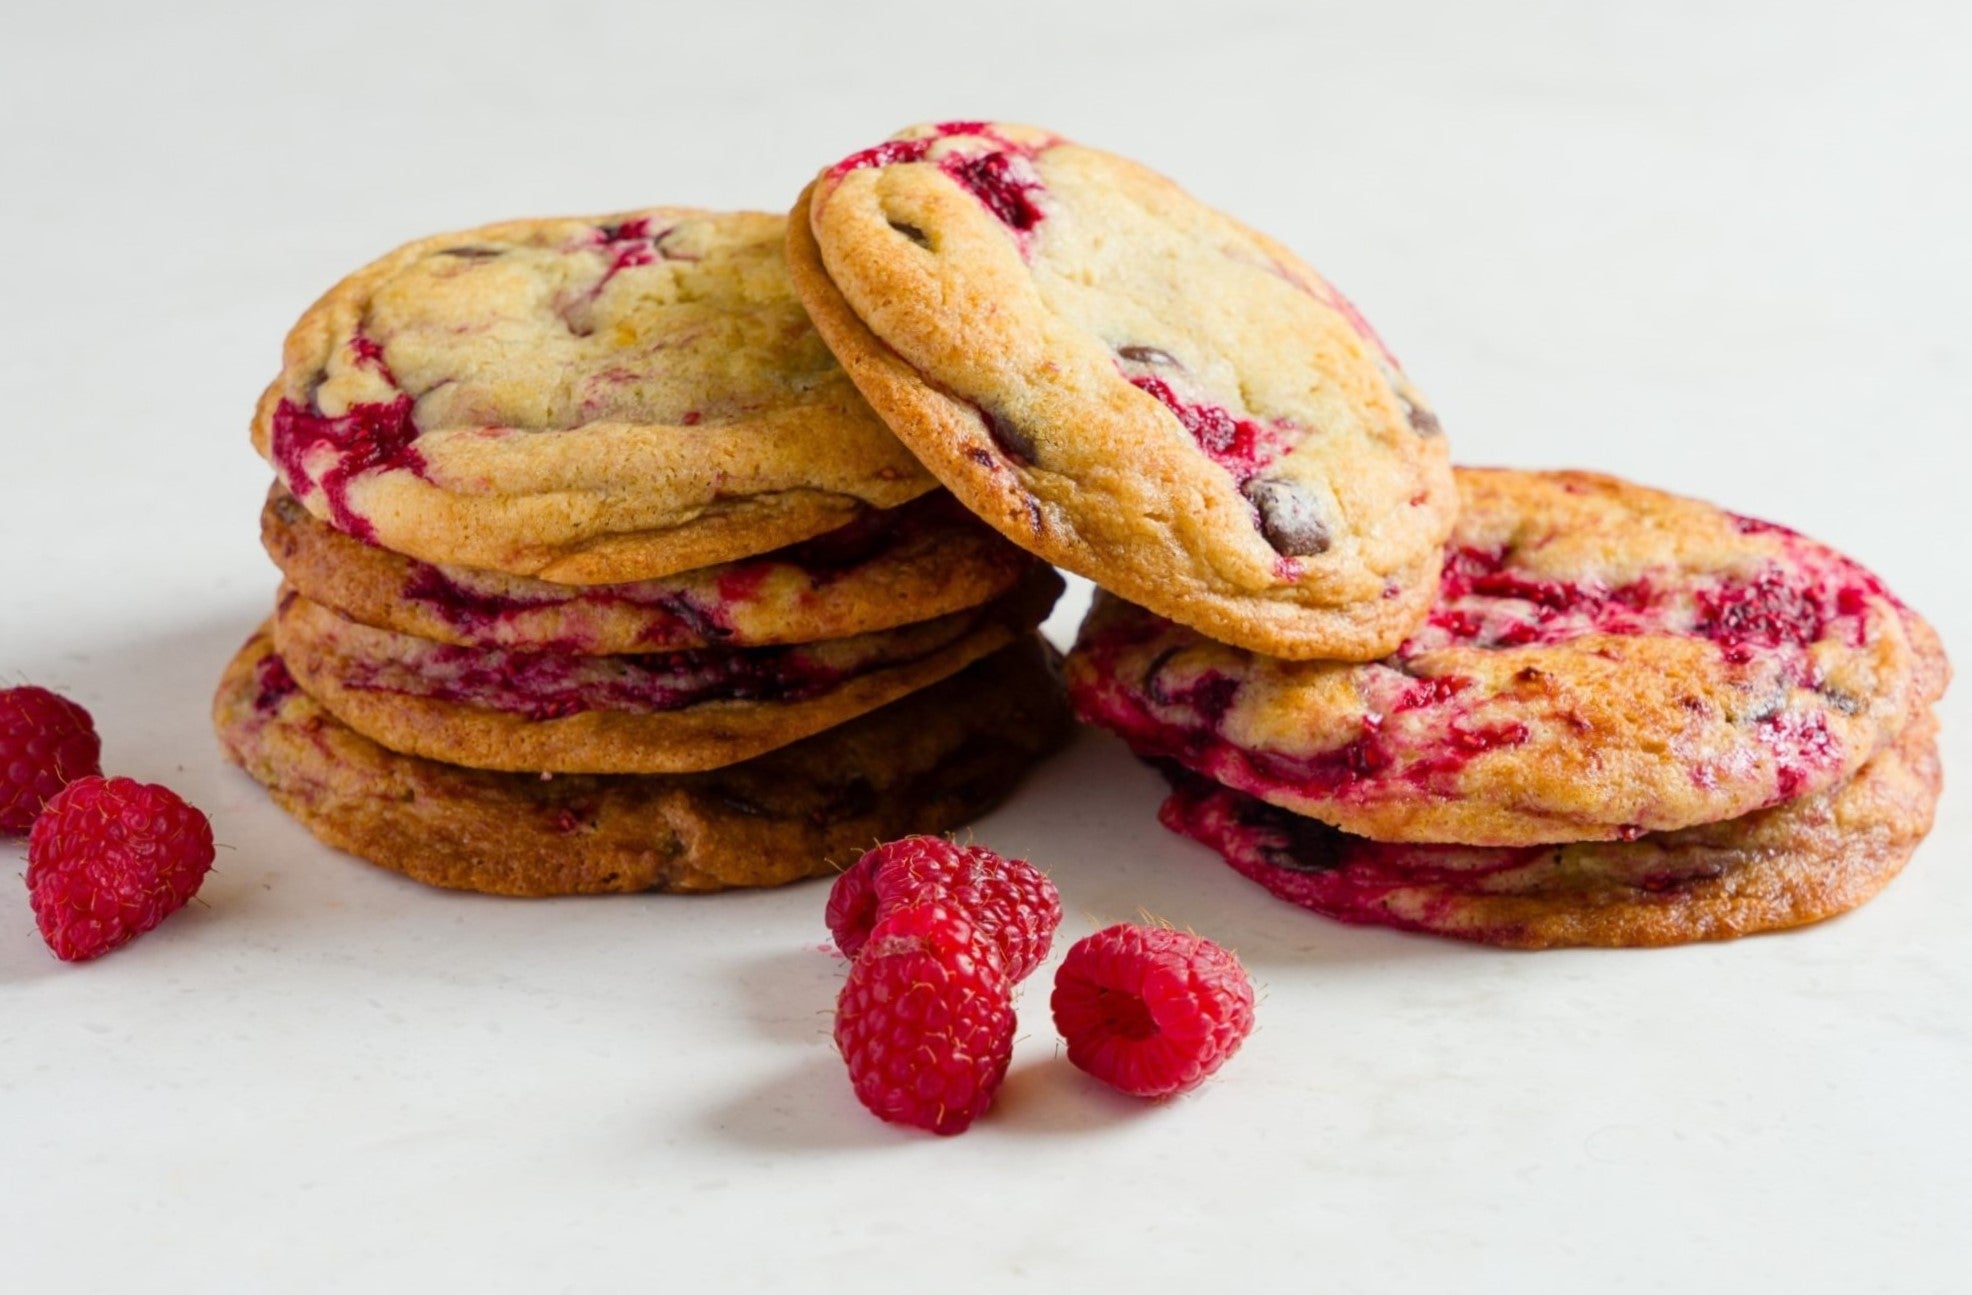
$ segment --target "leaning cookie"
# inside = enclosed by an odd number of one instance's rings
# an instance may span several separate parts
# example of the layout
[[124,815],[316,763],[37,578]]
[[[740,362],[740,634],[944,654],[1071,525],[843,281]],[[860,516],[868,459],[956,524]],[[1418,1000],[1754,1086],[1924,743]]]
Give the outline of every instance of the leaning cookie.
[[914,128],[825,170],[796,205],[787,230],[793,281],[821,333],[875,409],[960,500],[1028,550],[1214,637],[1280,657],[1366,660],[1392,651],[1427,608],[1456,501],[1439,424],[1369,326],[1341,295],[1289,252],[1133,163],[1028,127],[956,121]]
[[324,842],[431,885],[523,897],[646,890],[699,891],[774,885],[834,872],[876,839],[953,830],[1001,800],[1033,763],[1060,745],[1070,724],[1048,648],[1031,637],[910,698],[773,754],[711,773],[663,777],[554,777],[477,771],[397,754],[344,726],[297,687],[263,629],[232,660],[214,701],[214,722],[227,755],[267,788],[273,799]]
[[1926,714],[1839,786],[1733,820],[1633,840],[1510,849],[1378,843],[1349,835],[1169,765],[1173,791],[1159,813],[1166,826],[1219,852],[1239,872],[1289,901],[1343,922],[1394,927],[1513,948],[1649,947],[1734,938],[1806,925],[1850,910],[1869,900],[1899,872],[1931,826],[1941,784],[1934,720]]
[[309,510],[347,533],[419,559],[581,584],[651,579],[769,550],[844,525],[865,509],[898,506],[935,484],[865,404],[810,325],[787,280],[782,217],[658,208],[602,218],[518,221],[420,240],[345,278],[304,314],[287,339],[283,370],[259,402],[252,439],[286,486]]
[[763,646],[847,637],[937,617],[981,604],[1010,590],[1036,563],[938,491],[893,509],[867,512],[847,526],[754,558],[631,584],[572,586],[466,568],[434,566],[361,542],[318,520],[277,485],[262,510],[262,543],[294,589],[356,621],[434,641],[471,646],[567,651],[588,654],[629,653],[712,646]]
[[278,649],[303,687],[342,722],[393,750],[482,769],[571,773],[679,773],[711,769],[751,758],[864,714],[938,681],[1031,633],[1047,615],[1063,585],[1053,570],[1035,567],[1013,591],[990,603],[910,626],[819,643],[745,649],[721,648],[606,656],[468,648],[436,643],[363,625],[285,590],[273,626]]
[[1500,846],[1627,838],[1732,818],[1842,783],[1943,691],[1949,669],[1934,631],[1855,562],[1798,534],[1603,475],[1460,469],[1461,517],[1445,558],[1441,596],[1423,625],[1388,658],[1375,663],[1284,662],[1223,645],[1122,601],[1099,595],[1066,669],[1082,717],[1117,732],[1140,753],[1167,758],[1270,802],[1375,840]]

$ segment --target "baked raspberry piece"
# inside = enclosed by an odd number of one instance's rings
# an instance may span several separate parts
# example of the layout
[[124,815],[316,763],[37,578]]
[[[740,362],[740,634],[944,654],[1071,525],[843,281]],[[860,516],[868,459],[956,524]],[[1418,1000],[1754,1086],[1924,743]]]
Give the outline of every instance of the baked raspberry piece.
[[151,929],[195,895],[214,859],[212,831],[206,816],[166,788],[129,779],[92,776],[73,781],[47,804],[31,832],[26,880],[39,928],[50,949],[64,961],[85,961],[111,951]]
[[829,898],[825,919],[838,947],[846,956],[855,957],[878,922],[901,906],[933,898],[956,905],[1000,956],[1010,982],[1021,982],[1046,959],[1061,918],[1060,895],[1050,879],[1024,860],[1007,858],[980,845],[962,846],[939,836],[911,836],[877,846],[837,878]]
[[45,803],[71,780],[100,773],[100,741],[88,712],[81,706],[42,687],[24,686],[0,690],[0,833],[27,833]]
[[861,1103],[879,1118],[949,1136],[964,1131],[989,1106],[1003,1079],[1010,1059],[1015,1021],[1010,985],[998,958],[955,904],[932,900],[891,910],[875,926],[852,967],[838,1000],[834,1037]]
[[1056,1026],[1066,1041],[1071,1063],[1127,1094],[1150,1098],[1167,1097],[1196,1087],[1236,1051],[1253,1027],[1253,1000],[1251,982],[1232,953],[1197,935],[1161,927],[1117,924],[1075,943],[1058,969],[1051,1005]]

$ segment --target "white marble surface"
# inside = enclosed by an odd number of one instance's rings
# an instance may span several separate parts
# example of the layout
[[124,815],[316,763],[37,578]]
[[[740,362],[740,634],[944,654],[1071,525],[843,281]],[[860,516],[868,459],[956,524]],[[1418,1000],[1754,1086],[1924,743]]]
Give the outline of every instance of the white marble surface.
[[290,319],[340,273],[406,237],[506,216],[673,202],[782,207],[814,167],[918,118],[1026,118],[1142,158],[1299,248],[1357,297],[1437,404],[1465,462],[1599,466],[1795,524],[1871,562],[1972,660],[1965,554],[1972,203],[1972,24],[1963,5],[1178,4],[426,6],[349,1],[321,6],[15,5],[0,20],[0,407],[1,676],[65,687],[96,712],[113,770],[172,783],[212,814],[224,851],[199,905],[113,958],[68,968],[44,952],[17,879],[0,893],[0,1289],[199,1291],[978,1289],[1029,1282],[1337,1291],[1962,1291],[1972,1279],[1972,891],[1964,688],[1944,706],[1950,794],[1909,873],[1866,910],[1812,932],[1721,947],[1517,956],[1329,924],[1277,903],[1154,823],[1155,783],[1107,738],[1087,734],[978,834],[1053,868],[1068,901],[1067,937],[1148,911],[1238,946],[1260,986],[1259,1031],[1217,1082],[1188,1100],[1146,1108],[1099,1091],[1057,1057],[1038,976],[1001,1104],[963,1139],[937,1141],[884,1128],[856,1108],[826,1035],[838,964],[817,949],[823,892],[531,904],[432,893],[321,849],[218,758],[204,718],[213,678],[273,590],[253,522],[266,477],[243,431]]

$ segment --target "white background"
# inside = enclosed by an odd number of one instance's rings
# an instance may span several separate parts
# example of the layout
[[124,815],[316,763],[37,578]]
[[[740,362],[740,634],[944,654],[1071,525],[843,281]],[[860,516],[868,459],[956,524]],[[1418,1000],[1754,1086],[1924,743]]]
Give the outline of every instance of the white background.
[[194,1291],[976,1288],[1026,1281],[1335,1291],[1953,1291],[1972,1281],[1972,887],[1964,688],[1944,706],[1948,793],[1935,835],[1881,900],[1820,930],[1708,948],[1514,955],[1329,924],[1277,902],[1155,824],[1156,782],[1106,737],[1087,733],[977,835],[1054,871],[1070,912],[1063,939],[1147,911],[1237,946],[1260,986],[1259,1030],[1220,1078],[1190,1099],[1146,1107],[1101,1091],[1056,1055],[1043,973],[1027,986],[1013,1072],[994,1112],[956,1141],[893,1131],[857,1108],[826,1036],[840,965],[820,950],[822,886],[720,898],[524,903],[432,892],[321,849],[218,758],[204,714],[220,666],[266,608],[276,579],[254,539],[265,479],[244,429],[292,317],[342,273],[407,238],[498,218],[678,203],[782,209],[814,169],[913,120],[981,115],[1032,121],[1142,159],[1296,247],[1356,297],[1436,403],[1463,462],[1603,468],[1799,526],[1871,563],[1972,661],[1967,595],[1972,25],[1960,4],[1022,4],[413,5],[346,0],[310,6],[7,4],[0,18],[0,563],[0,676],[63,687],[95,711],[111,770],[170,783],[211,814],[224,849],[199,903],[129,949],[82,968],[57,964],[35,934],[12,842],[0,859],[0,1289]]

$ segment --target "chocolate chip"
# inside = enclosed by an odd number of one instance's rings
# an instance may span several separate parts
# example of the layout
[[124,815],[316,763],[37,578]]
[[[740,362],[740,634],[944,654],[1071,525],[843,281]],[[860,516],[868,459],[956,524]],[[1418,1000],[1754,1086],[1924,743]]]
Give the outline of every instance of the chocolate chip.
[[1434,413],[1427,408],[1404,401],[1408,420],[1414,431],[1422,436],[1439,436],[1443,434],[1442,426]]
[[1286,556],[1313,556],[1326,552],[1332,545],[1332,536],[1321,515],[1319,503],[1305,488],[1289,479],[1254,479],[1244,487],[1245,495],[1256,509],[1260,531],[1274,550]]
[[1159,348],[1145,345],[1130,344],[1117,348],[1117,355],[1123,359],[1144,364],[1165,367],[1183,368],[1182,364],[1170,353]]
[[482,246],[460,246],[440,250],[440,255],[446,255],[468,260],[480,260],[496,258],[503,254],[501,249]]
[[810,821],[823,825],[869,814],[878,806],[879,798],[876,788],[868,778],[858,775],[829,790],[823,805],[810,813]]
[[892,219],[888,221],[890,228],[919,246],[929,250],[930,244],[928,237],[922,229],[910,223]]
[[1146,695],[1157,705],[1172,705],[1176,699],[1163,688],[1160,677],[1165,667],[1182,649],[1177,647],[1171,647],[1160,651],[1144,670],[1143,685]]
[[1035,442],[1027,433],[1002,414],[982,408],[981,415],[989,434],[1002,451],[1016,463],[1024,466],[1033,464],[1037,459]]
[[1234,814],[1238,824],[1256,833],[1256,850],[1268,865],[1286,871],[1305,874],[1317,874],[1335,871],[1346,865],[1350,839],[1331,825],[1295,814],[1253,799]]
[[1046,526],[1044,516],[1037,500],[1031,495],[1026,495],[1024,499],[1029,525],[1034,535],[1039,536],[1045,533]]
[[731,790],[714,786],[709,786],[701,789],[701,794],[708,800],[716,803],[742,817],[757,818],[769,818],[774,816],[771,810],[757,801]]
[[1852,716],[1861,712],[1865,708],[1862,700],[1844,690],[1824,681],[1816,686],[1815,691],[1827,701],[1831,707],[1842,714]]

